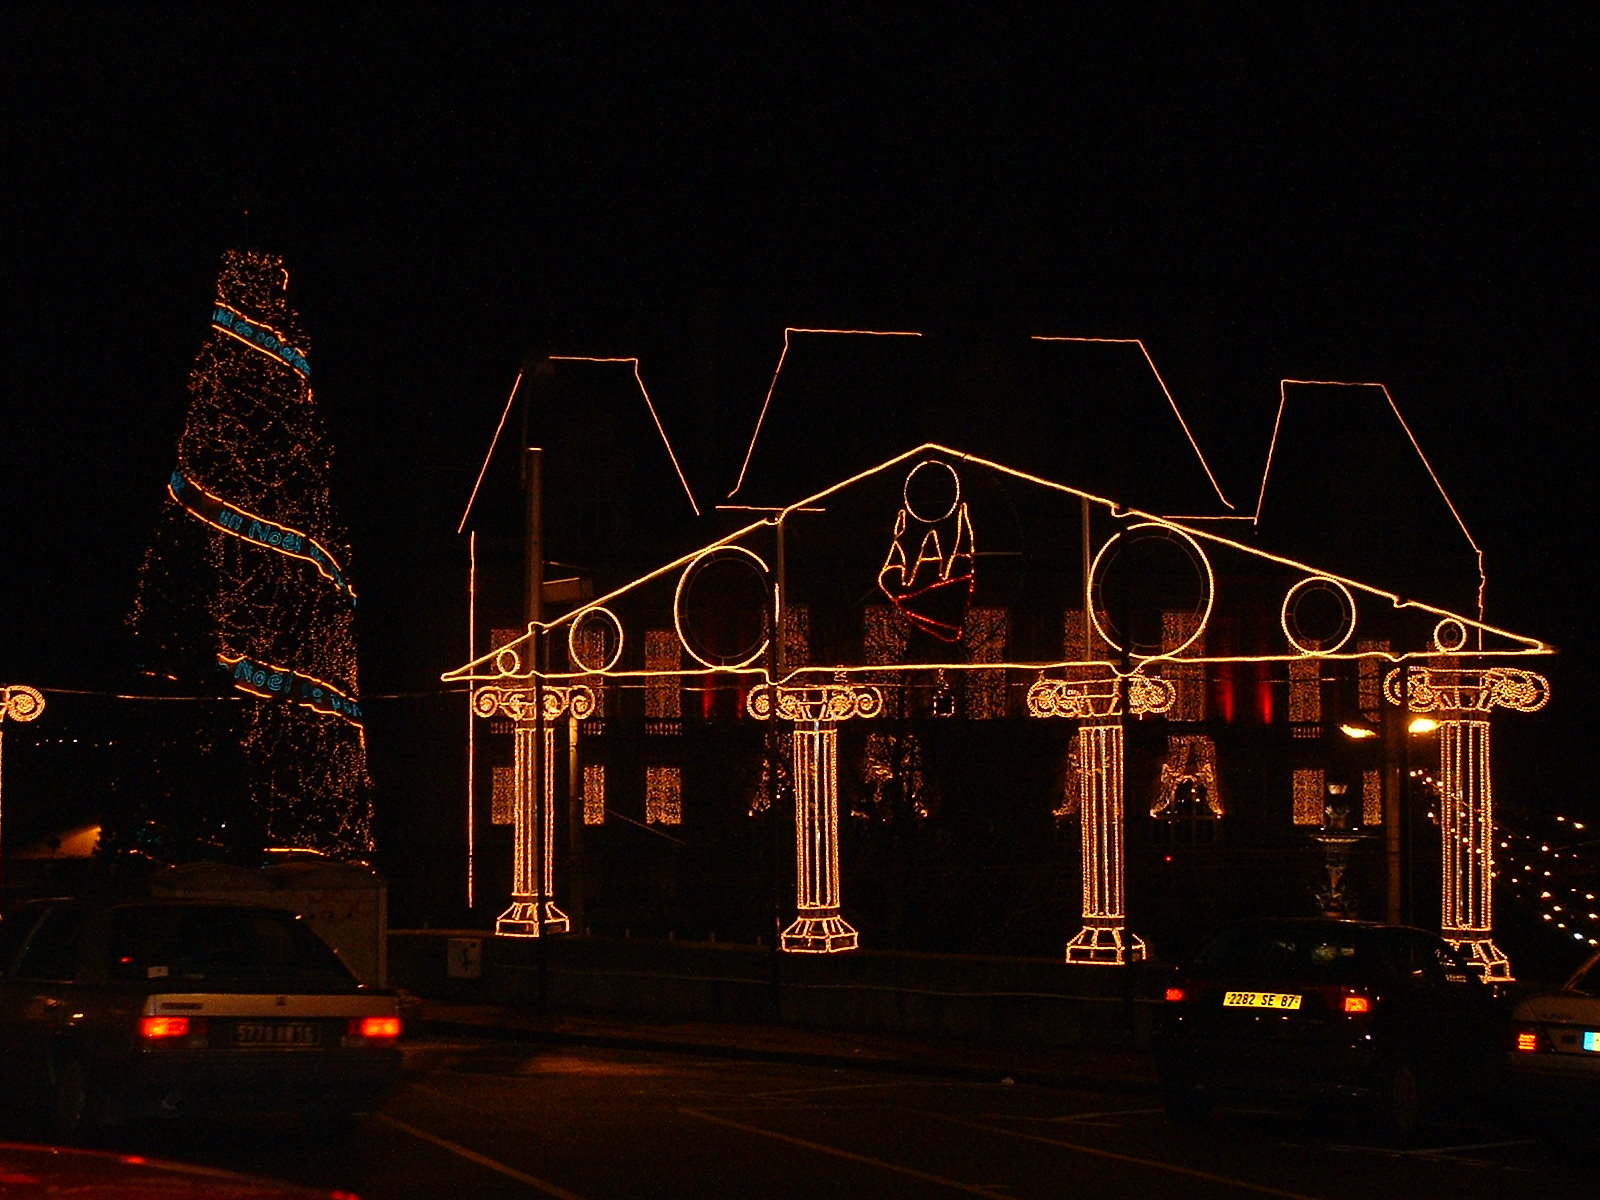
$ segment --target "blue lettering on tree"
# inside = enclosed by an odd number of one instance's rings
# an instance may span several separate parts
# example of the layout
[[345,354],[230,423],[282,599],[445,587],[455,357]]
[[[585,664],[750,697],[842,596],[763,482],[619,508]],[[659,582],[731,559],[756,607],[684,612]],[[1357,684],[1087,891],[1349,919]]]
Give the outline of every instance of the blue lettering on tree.
[[362,722],[363,714],[360,704],[324,682],[298,675],[291,669],[261,664],[244,657],[219,656],[218,661],[222,668],[230,673],[236,685],[264,698],[284,698],[321,713],[339,716],[358,725]]
[[274,358],[285,363],[309,379],[310,365],[305,356],[282,340],[276,333],[266,326],[257,324],[228,308],[220,305],[214,307],[212,319],[214,325],[237,336],[247,343]]

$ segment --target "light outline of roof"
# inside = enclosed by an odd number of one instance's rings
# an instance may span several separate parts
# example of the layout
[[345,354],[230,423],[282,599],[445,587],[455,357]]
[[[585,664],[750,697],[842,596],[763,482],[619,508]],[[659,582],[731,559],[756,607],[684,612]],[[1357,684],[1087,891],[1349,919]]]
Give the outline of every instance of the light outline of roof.
[[726,498],[730,499],[738,493],[743,484],[765,421],[777,383],[789,351],[791,334],[810,334],[879,337],[922,337],[921,332],[913,331],[795,327],[784,327],[783,346],[736,481]]
[[[554,362],[625,363],[631,365],[633,377],[639,388],[651,418],[696,518],[703,515],[640,373],[640,361],[637,357],[616,356],[551,355],[545,361]],[[463,532],[480,487],[525,373],[520,369],[501,414],[500,419],[457,530],[458,535]]]
[[1030,340],[1041,342],[1059,342],[1137,345],[1169,404],[1218,498],[1227,509],[1235,512],[1235,506],[1227,499],[1175,400],[1141,338],[1133,337],[1124,338],[1056,335],[1033,335]]
[[1484,555],[1402,414],[1386,385],[1375,381],[1285,379],[1280,379],[1280,404],[1275,418],[1252,524],[1258,528],[1264,505],[1264,500],[1282,420],[1287,403],[1287,386],[1376,388],[1380,390],[1410,443],[1465,537],[1475,556],[1478,574],[1477,605],[1480,624],[1485,612],[1486,573]]

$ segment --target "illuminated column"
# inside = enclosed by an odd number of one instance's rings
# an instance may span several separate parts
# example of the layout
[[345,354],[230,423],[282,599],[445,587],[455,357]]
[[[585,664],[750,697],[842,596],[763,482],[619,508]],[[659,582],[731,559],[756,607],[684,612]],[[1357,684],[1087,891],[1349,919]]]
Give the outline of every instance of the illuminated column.
[[1040,679],[1030,688],[1027,699],[1029,715],[1080,720],[1078,774],[1082,848],[1082,928],[1067,944],[1065,956],[1067,963],[1118,965],[1146,958],[1145,941],[1126,930],[1124,830],[1124,733],[1121,721],[1123,684],[1127,693],[1127,707],[1137,713],[1165,712],[1175,700],[1175,690],[1167,680],[1135,674],[1123,680],[1072,681]]
[[1531,713],[1543,707],[1549,696],[1549,682],[1540,675],[1514,668],[1410,667],[1391,671],[1385,680],[1385,694],[1392,704],[1407,704],[1413,713],[1439,713],[1440,749],[1440,819],[1442,852],[1441,935],[1464,954],[1488,981],[1509,982],[1513,978],[1507,957],[1492,941],[1493,817],[1490,771],[1490,711],[1496,707]]
[[876,688],[837,683],[807,687],[762,686],[752,690],[746,708],[757,720],[776,717],[794,722],[792,739],[796,800],[796,920],[781,934],[780,945],[785,952],[828,953],[857,949],[858,933],[840,914],[837,722],[854,717],[872,718],[883,710],[883,695]]
[[[0,686],[0,751],[3,751],[4,720],[8,717],[20,721],[31,721],[37,718],[45,706],[44,698],[36,689],[23,685]],[[0,754],[0,788],[3,788],[3,754]]]
[[533,937],[569,932],[570,920],[554,903],[555,720],[566,714],[579,721],[594,710],[593,692],[582,684],[568,687],[543,686],[518,688],[484,687],[474,694],[474,709],[481,718],[503,712],[514,721],[513,876],[511,906],[496,920],[497,935]]
[[1489,772],[1489,722],[1485,719],[1466,720],[1457,718],[1440,721],[1440,818],[1442,853],[1441,931],[1456,946],[1470,945],[1473,961],[1482,967],[1488,979],[1511,979],[1509,963],[1492,943],[1492,797]]
[[1119,723],[1081,725],[1078,739],[1082,854],[1082,929],[1066,946],[1066,962],[1118,964],[1147,957],[1144,940],[1126,930],[1124,827],[1124,730]]

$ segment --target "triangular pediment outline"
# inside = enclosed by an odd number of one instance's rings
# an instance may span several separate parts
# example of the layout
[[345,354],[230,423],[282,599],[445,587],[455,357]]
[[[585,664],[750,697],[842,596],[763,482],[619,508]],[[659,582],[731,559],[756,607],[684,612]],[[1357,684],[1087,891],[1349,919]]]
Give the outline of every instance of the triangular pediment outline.
[[[952,463],[978,466],[1022,482],[1097,505],[1116,519],[1134,523],[1148,522],[1180,532],[1201,544],[1278,568],[1288,576],[1329,580],[1397,609],[1415,611],[1439,622],[1456,621],[1470,635],[1493,640],[1491,645],[1457,650],[1460,657],[1477,660],[1554,654],[1554,648],[1545,642],[1306,563],[1267,551],[1222,534],[1199,521],[1166,517],[1117,503],[1107,498],[935,442],[925,443],[750,522],[550,621],[531,626],[524,635],[442,675],[443,682],[488,682],[532,678],[532,673],[511,674],[494,667],[510,650],[522,658],[522,650],[536,634],[563,630],[589,613],[604,611],[637,590],[681,572],[703,556],[736,545],[798,512],[820,509],[829,499],[870,478],[931,455],[947,457]],[[1394,663],[1423,660],[1442,653],[1436,646],[1420,645],[1412,649],[1338,651],[1312,654],[1289,651],[1276,654],[1223,655],[1175,653],[1143,657],[1141,668],[1166,662],[1189,664],[1290,661],[1310,657],[1344,660],[1375,657]],[[1092,664],[1123,674],[1120,663],[1105,659],[1077,661],[979,663],[959,661],[895,665],[894,670],[991,671],[1002,668],[1045,671]],[[879,675],[887,668],[830,664],[809,666],[790,676]],[[546,679],[638,676],[647,673],[632,670],[546,672]],[[766,673],[761,663],[713,669],[758,676]],[[695,663],[674,674],[703,675],[707,667]]]

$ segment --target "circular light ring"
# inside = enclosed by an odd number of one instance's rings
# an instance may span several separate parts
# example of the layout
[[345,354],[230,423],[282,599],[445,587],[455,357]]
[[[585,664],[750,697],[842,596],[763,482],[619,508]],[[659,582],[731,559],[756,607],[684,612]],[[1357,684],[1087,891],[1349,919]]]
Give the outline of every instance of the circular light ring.
[[30,686],[18,684],[0,688],[0,717],[9,717],[18,721],[31,721],[37,718],[45,706],[44,697],[38,690]]
[[[956,512],[961,502],[961,486],[959,476],[953,467],[941,460],[929,459],[921,462],[908,474],[904,483],[902,493],[904,507],[908,515],[925,524],[933,524],[946,519]],[[950,476],[952,487],[952,496],[949,506],[945,512],[938,516],[928,516],[916,510],[911,498],[912,482],[921,471],[935,468],[943,468]]]
[[1454,653],[1464,649],[1468,640],[1468,631],[1461,621],[1452,617],[1447,617],[1438,623],[1433,632],[1433,641],[1436,649],[1443,653]]
[[[612,611],[602,606],[594,606],[581,611],[568,626],[568,648],[569,660],[575,668],[591,674],[601,674],[611,671],[622,654],[624,639],[623,629],[620,620]],[[615,647],[609,658],[601,665],[592,665],[583,660],[578,649],[580,631],[592,620],[608,620],[615,633]]]
[[[1311,576],[1297,582],[1286,592],[1280,615],[1281,626],[1290,645],[1300,653],[1308,655],[1323,655],[1335,653],[1345,645],[1353,634],[1356,622],[1356,607],[1353,595],[1341,581],[1325,576]],[[1330,645],[1320,645],[1316,639],[1307,638],[1303,630],[1299,630],[1294,611],[1299,602],[1314,591],[1330,592],[1338,599],[1341,609],[1341,631]]]
[[675,631],[684,650],[697,662],[710,669],[742,669],[755,663],[765,654],[770,643],[770,638],[763,637],[758,645],[741,661],[714,662],[699,654],[685,635],[682,608],[684,593],[698,572],[720,556],[741,555],[751,561],[763,578],[770,576],[770,568],[760,556],[742,546],[724,545],[710,548],[695,557],[685,568],[679,578],[675,592],[673,608]]
[[496,671],[503,676],[519,676],[522,672],[521,658],[518,652],[512,647],[508,645],[503,647],[494,654],[494,664]]
[[[1215,578],[1209,559],[1197,541],[1183,530],[1156,521],[1138,523],[1116,533],[1097,552],[1090,568],[1091,590],[1089,607],[1091,620],[1098,635],[1114,649],[1142,661],[1175,657],[1195,643],[1206,630],[1215,600]],[[1154,529],[1180,546],[1203,573],[1205,600],[1195,630],[1187,639],[1177,646],[1151,654],[1143,654],[1131,649],[1126,650],[1109,634],[1100,621],[1099,607],[1093,600],[1100,589],[1101,567],[1108,554],[1121,538],[1145,529]]]

